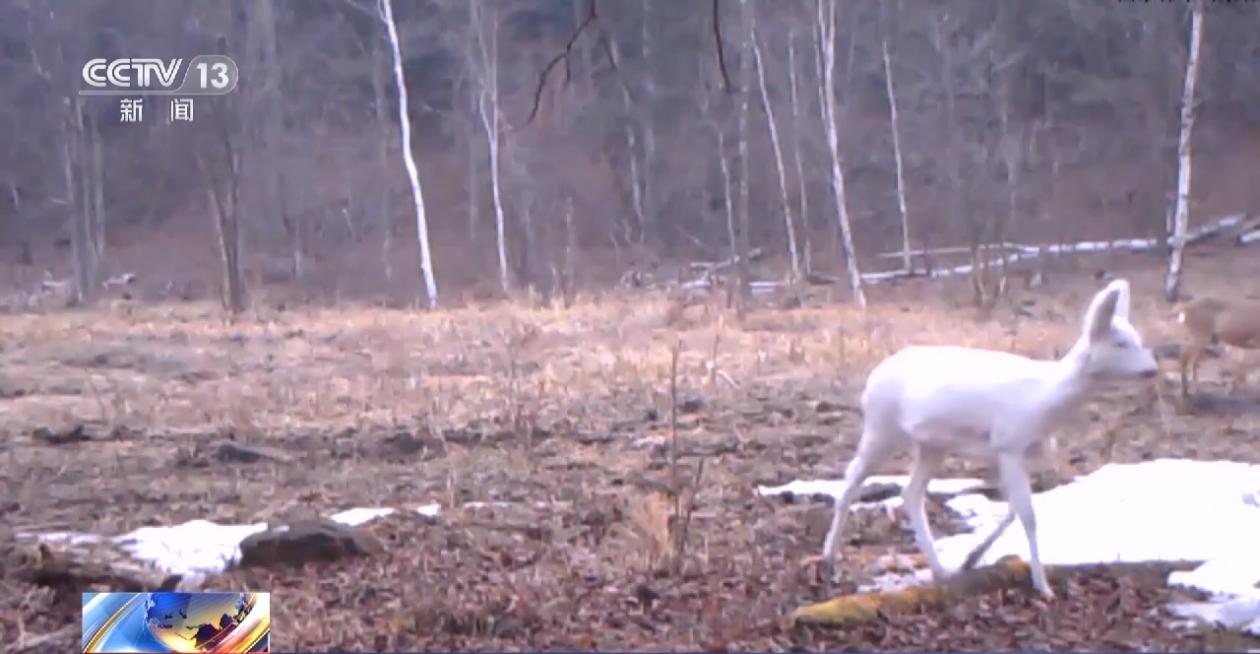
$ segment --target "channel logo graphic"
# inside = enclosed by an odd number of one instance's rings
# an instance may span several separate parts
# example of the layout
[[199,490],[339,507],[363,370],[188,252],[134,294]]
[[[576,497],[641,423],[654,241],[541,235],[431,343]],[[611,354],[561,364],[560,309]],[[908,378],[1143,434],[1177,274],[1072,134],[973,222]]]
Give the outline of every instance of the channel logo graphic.
[[225,95],[235,90],[239,77],[239,70],[235,61],[227,55],[196,55],[184,67],[184,59],[136,58],[122,58],[116,59],[94,58],[87,61],[81,71],[82,85],[78,95]]
[[82,648],[84,653],[143,653],[170,652],[193,653],[243,653],[270,652],[270,593],[238,592],[105,592],[101,593],[82,593]]

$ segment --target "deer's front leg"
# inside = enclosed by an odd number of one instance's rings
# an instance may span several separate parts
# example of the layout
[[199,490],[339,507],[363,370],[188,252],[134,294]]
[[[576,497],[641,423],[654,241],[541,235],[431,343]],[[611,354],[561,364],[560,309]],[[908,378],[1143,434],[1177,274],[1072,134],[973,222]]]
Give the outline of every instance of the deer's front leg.
[[1004,453],[998,458],[998,463],[1002,486],[1012,512],[1016,515],[1023,527],[1029,544],[1031,575],[1033,585],[1046,599],[1051,599],[1055,596],[1047,580],[1040,558],[1036,534],[1036,520],[1032,503],[1031,487],[1024,456],[1016,454]]

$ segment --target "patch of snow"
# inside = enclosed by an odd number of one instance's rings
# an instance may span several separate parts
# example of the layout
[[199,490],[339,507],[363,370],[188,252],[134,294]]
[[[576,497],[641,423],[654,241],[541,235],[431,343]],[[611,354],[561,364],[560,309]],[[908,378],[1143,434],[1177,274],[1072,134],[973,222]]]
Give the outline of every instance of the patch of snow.
[[[764,496],[782,495],[789,494],[796,496],[808,496],[823,495],[838,499],[842,494],[847,485],[843,479],[835,480],[814,479],[816,480],[797,480],[778,486],[759,486],[758,492]],[[942,478],[929,481],[928,493],[934,495],[953,496],[977,490],[987,485],[982,480],[966,478]],[[863,487],[882,485],[892,485],[903,488],[909,483],[909,475],[872,475],[863,481]],[[883,502],[865,504],[879,504]]]
[[103,538],[96,534],[77,532],[52,532],[41,534],[33,534],[22,532],[16,534],[20,537],[35,537],[39,542],[46,543],[64,543],[72,546],[84,544],[93,544],[102,542]]
[[[1133,464],[1109,464],[1088,475],[1033,496],[1038,525],[1038,542],[1043,563],[1065,565],[1120,562],[1174,561],[1203,561],[1197,569],[1170,573],[1168,584],[1197,588],[1212,595],[1211,601],[1176,604],[1169,608],[1180,617],[1217,623],[1227,628],[1260,635],[1260,557],[1256,546],[1260,541],[1260,465],[1226,461],[1162,459]],[[1008,504],[971,491],[983,485],[979,480],[933,480],[928,492],[952,496],[945,505],[961,517],[973,532],[937,539],[937,553],[946,567],[957,569],[969,554],[1008,513]],[[1017,520],[992,545],[979,563],[988,565],[1009,554],[1028,560],[1026,535]],[[762,495],[784,494],[837,496],[844,491],[844,481],[800,480],[780,486],[758,488]],[[913,574],[903,570],[880,570],[863,590],[886,590],[931,581],[930,571],[920,566]],[[905,486],[906,476],[872,476],[865,484],[890,483]],[[896,506],[901,500],[897,497],[866,505]]]
[[[108,539],[137,560],[149,563],[168,574],[180,574],[190,581],[200,580],[206,576],[223,572],[240,557],[240,543],[249,536],[267,530],[270,526],[264,522],[246,525],[224,525],[200,519],[171,526],[142,527],[131,532]],[[350,526],[357,526],[395,513],[397,509],[385,507],[375,508],[356,507],[330,515],[330,520]],[[33,535],[42,542],[65,543],[72,545],[98,543],[107,539],[95,534],[71,532],[53,532]],[[435,503],[411,508],[422,516],[433,518],[439,514],[440,506]],[[287,531],[288,525],[280,525],[274,528],[278,531]]]
[[514,505],[511,502],[501,501],[494,501],[490,502],[480,501],[470,501],[464,503],[462,507],[469,509],[496,508],[509,507]]
[[[1260,541],[1253,541],[1245,553],[1242,548],[1209,560],[1194,570],[1188,571],[1176,571],[1170,574],[1168,581],[1172,585],[1189,587],[1213,593],[1243,596],[1254,594],[1260,597],[1260,554]],[[1259,510],[1255,519],[1260,520]]]
[[[1042,562],[1049,564],[1073,564],[1156,561],[1204,561],[1196,570],[1171,572],[1167,583],[1200,589],[1212,594],[1212,601],[1180,604],[1170,607],[1177,615],[1218,623],[1224,627],[1260,635],[1260,553],[1260,507],[1255,500],[1260,483],[1260,465],[1233,462],[1162,459],[1135,464],[1110,464],[1072,482],[1033,496]],[[956,568],[1007,513],[1007,504],[977,495],[962,495],[947,501],[947,507],[962,516],[975,532],[938,539],[937,548],[944,565]],[[1010,553],[1028,560],[1026,536],[1017,521],[990,548],[980,563],[991,563]]]
[[380,518],[386,517],[396,512],[396,509],[387,507],[379,508],[375,508],[356,507],[331,515],[330,520],[349,526],[358,526]]
[[[1260,510],[1241,501],[1244,494],[1260,485],[1260,465],[1221,461],[1202,461],[1163,459],[1134,464],[1110,464],[1072,482],[1033,496],[1042,562],[1049,564],[1161,561],[1206,561],[1220,557],[1245,557],[1260,540]],[[936,544],[944,565],[957,567],[980,540],[1007,514],[1008,504],[972,494],[949,499],[945,506],[960,514],[975,532],[941,538]],[[1017,521],[991,547],[980,563],[991,563],[1011,553],[1027,560],[1027,539]]]
[[1260,637],[1260,595],[1250,597],[1220,598],[1215,601],[1178,603],[1170,605],[1170,610],[1177,616],[1208,625],[1218,625],[1229,630],[1242,632]]
[[143,527],[114,538],[114,542],[138,560],[145,561],[170,574],[179,574],[192,579],[224,571],[240,554],[239,545],[247,536],[267,530],[268,526],[266,522],[249,525],[222,525],[198,518],[179,525],[160,527]]
[[440,505],[437,503],[429,503],[431,504],[420,505],[413,507],[414,511],[424,517],[431,518],[436,518],[440,512]]
[[659,446],[663,446],[668,440],[663,436],[656,435],[656,436],[649,435],[638,438],[631,442],[630,446],[634,449],[646,449]]

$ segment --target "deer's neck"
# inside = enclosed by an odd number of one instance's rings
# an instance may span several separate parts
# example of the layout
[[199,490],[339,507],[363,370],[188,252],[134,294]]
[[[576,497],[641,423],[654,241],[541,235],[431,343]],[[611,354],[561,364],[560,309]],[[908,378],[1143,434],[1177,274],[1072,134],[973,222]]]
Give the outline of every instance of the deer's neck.
[[1054,413],[1068,412],[1080,406],[1088,397],[1095,383],[1089,376],[1087,370],[1088,356],[1088,343],[1083,337],[1060,359],[1054,363],[1047,388],[1046,400]]

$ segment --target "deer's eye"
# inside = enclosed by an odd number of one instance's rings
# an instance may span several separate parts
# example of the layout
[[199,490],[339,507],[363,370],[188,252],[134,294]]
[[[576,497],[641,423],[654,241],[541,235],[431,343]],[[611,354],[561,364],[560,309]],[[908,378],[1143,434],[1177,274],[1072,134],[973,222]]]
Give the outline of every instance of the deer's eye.
[[1130,342],[1121,340],[1116,342],[1116,347],[1122,349],[1127,349],[1133,346],[1131,344]]

